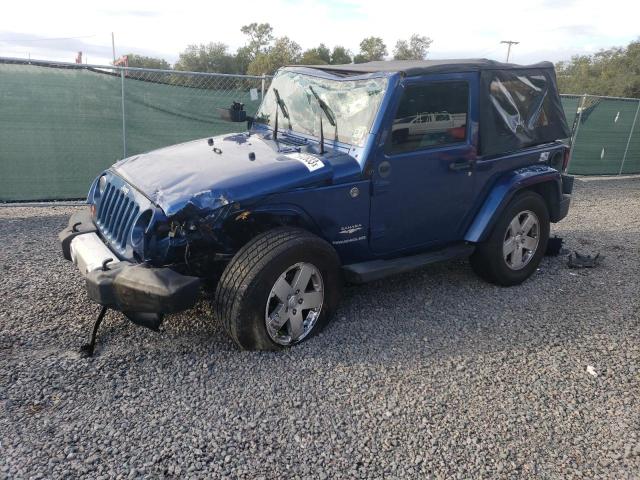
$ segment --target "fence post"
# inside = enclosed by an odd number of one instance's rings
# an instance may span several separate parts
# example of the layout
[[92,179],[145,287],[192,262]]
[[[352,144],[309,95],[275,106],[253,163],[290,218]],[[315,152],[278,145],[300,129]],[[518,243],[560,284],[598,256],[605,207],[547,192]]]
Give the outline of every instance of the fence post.
[[127,158],[126,134],[126,128],[125,105],[125,68],[121,67],[120,71],[121,75],[121,99],[122,121],[122,127],[123,149],[123,158]]
[[264,98],[265,88],[265,75],[263,72],[261,80],[261,100],[265,99]]
[[575,143],[580,126],[581,122],[582,114],[587,95],[588,94],[583,94],[582,99],[580,103],[577,120],[576,122],[575,129],[572,136],[570,146],[569,157],[569,161],[567,165],[567,171],[571,162],[573,154]]
[[634,130],[639,111],[640,111],[640,100],[638,100],[638,106],[636,110],[636,111],[629,135],[623,157],[620,167],[618,175],[621,175],[624,165],[628,151],[630,143]]

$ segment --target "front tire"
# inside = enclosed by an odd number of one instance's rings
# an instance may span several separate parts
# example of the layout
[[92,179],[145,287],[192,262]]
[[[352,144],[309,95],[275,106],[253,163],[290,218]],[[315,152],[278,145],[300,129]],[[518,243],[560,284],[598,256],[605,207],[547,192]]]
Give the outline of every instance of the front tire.
[[519,194],[508,204],[487,240],[479,245],[470,259],[472,267],[479,276],[492,283],[504,286],[518,285],[531,276],[538,266],[546,250],[550,228],[549,214],[544,199],[537,193],[530,191],[526,191]]
[[257,236],[240,249],[227,266],[218,284],[214,299],[215,313],[229,335],[240,348],[248,350],[278,350],[298,343],[314,335],[324,327],[333,314],[339,300],[342,282],[339,259],[334,249],[324,240],[304,230],[292,228],[277,228]]

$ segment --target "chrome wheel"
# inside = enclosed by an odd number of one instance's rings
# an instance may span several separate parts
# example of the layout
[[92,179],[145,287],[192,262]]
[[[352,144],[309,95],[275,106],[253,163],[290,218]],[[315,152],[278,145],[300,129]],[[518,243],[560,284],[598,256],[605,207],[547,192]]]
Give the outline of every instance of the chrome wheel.
[[275,342],[281,345],[290,345],[298,342],[307,336],[314,327],[321,312],[324,299],[324,287],[322,277],[318,269],[313,264],[301,262],[289,267],[284,273],[279,276],[271,290],[267,302],[265,312],[265,322],[269,336]]
[[512,220],[507,228],[503,243],[503,257],[508,267],[513,270],[519,270],[525,267],[535,255],[540,239],[540,223],[538,217],[531,210],[526,210],[517,214]]

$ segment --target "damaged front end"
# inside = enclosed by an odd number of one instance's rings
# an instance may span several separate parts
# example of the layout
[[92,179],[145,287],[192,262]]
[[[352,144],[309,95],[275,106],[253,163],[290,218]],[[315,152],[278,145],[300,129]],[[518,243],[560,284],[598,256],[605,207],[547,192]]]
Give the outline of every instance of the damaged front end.
[[[334,173],[328,157],[309,165],[288,150],[282,150],[271,140],[246,133],[188,142],[124,159],[99,176],[91,186],[87,200],[89,208],[74,215],[59,236],[64,256],[76,264],[85,278],[89,297],[104,308],[121,311],[133,322],[157,330],[164,314],[188,309],[196,303],[202,285],[220,277],[226,264],[243,243],[265,227],[268,215],[255,211],[254,207],[271,194],[330,182]],[[335,158],[342,161],[350,171],[359,171],[358,164],[345,154],[336,154]],[[97,326],[104,315],[104,310],[96,322]]]
[[[226,205],[206,215],[197,215],[189,208],[170,218],[143,194],[112,172],[106,172],[92,184],[88,199],[89,207],[76,212],[69,220],[68,226],[58,234],[63,256],[74,263],[85,278],[87,294],[91,300],[102,306],[90,344],[85,347],[85,353],[92,354],[98,327],[108,309],[120,311],[134,323],[158,331],[165,314],[179,312],[193,307],[199,297],[201,282],[216,255],[205,255],[213,246],[221,242],[214,232],[218,221],[222,221],[233,207]],[[223,252],[217,257],[226,258]]]
[[119,310],[134,323],[158,331],[165,314],[181,311],[192,307],[197,300],[200,288],[200,278],[182,274],[166,266],[154,266],[144,263],[136,263],[122,258],[104,242],[94,217],[95,208],[77,211],[70,219],[67,228],[58,234],[64,256],[75,263],[84,277],[89,298],[102,306],[101,310],[94,325],[90,342],[81,349],[86,356],[93,355],[98,329],[108,309]]

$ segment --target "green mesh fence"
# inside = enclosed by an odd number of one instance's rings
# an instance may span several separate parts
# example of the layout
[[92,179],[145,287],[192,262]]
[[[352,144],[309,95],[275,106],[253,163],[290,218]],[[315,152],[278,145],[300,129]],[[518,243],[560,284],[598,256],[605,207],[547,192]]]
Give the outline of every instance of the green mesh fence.
[[[101,171],[125,155],[131,155],[184,141],[236,131],[243,126],[220,120],[216,109],[228,107],[233,100],[244,102],[249,114],[253,114],[258,106],[266,78],[149,70],[127,69],[123,79],[119,69],[111,67],[90,67],[70,64],[59,65],[31,64],[0,58],[0,201],[83,199],[92,179]],[[574,125],[574,149],[569,172],[577,174],[619,174],[640,173],[640,121],[637,121],[639,100],[570,95],[562,95],[562,101],[569,125]]]
[[[263,79],[256,77],[177,73],[147,70],[128,70],[122,79],[120,71],[112,68],[58,67],[0,62],[0,201],[42,200],[84,198],[91,182],[99,172],[123,157],[126,149],[127,156],[194,139],[236,131],[245,126],[220,120],[216,109],[229,107],[233,100],[243,102],[249,114],[253,114],[259,105]],[[124,128],[123,123],[123,91],[124,95]]]
[[[261,80],[249,77],[188,76],[163,73],[151,77],[146,73],[142,79],[124,78],[127,156],[197,138],[233,132],[246,128],[244,124],[227,122],[219,118],[218,108],[228,108],[233,100],[244,103],[248,114],[253,115],[259,106]],[[258,95],[255,100],[251,100],[250,91],[252,87]]]
[[640,124],[638,124],[638,115],[640,100],[591,96],[562,95],[562,100],[568,122],[574,124],[573,151],[569,172],[574,174],[595,175],[610,175],[640,173]]
[[58,69],[32,66],[0,64],[0,200],[21,200],[78,198],[86,195],[89,183],[99,170],[122,156],[120,92],[120,83],[113,77],[84,70]]

